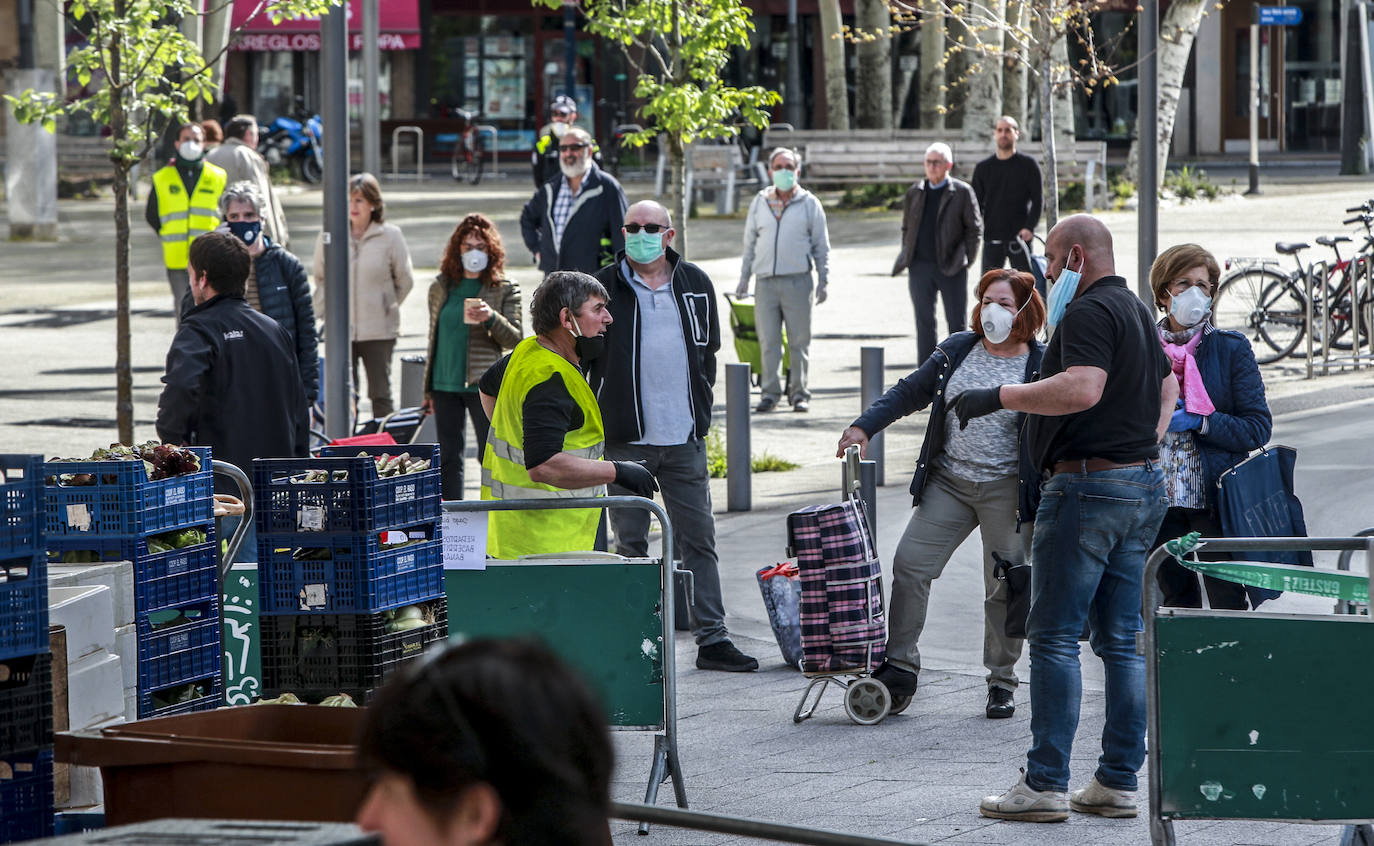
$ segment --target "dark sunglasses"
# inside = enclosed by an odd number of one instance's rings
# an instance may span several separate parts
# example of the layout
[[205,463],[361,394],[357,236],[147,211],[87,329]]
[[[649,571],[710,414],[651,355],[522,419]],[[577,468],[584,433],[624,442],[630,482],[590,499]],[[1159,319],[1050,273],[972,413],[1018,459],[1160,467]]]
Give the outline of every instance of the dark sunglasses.
[[576,143],[578,144],[562,145],[559,146],[560,152],[565,152],[581,150],[589,148],[592,145],[585,143]]
[[650,234],[657,234],[670,228],[666,225],[652,223],[646,224],[628,223],[624,225],[625,231],[630,234],[637,234],[642,230]]

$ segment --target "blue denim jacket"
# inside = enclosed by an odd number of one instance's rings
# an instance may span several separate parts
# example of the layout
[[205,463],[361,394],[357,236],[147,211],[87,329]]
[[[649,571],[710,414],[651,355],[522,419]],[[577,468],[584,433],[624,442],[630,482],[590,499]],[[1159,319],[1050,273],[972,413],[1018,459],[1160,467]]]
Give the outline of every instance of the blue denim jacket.
[[[972,331],[963,331],[946,338],[917,370],[902,379],[869,407],[853,424],[871,437],[898,419],[930,406],[930,414],[923,443],[910,487],[914,506],[919,504],[931,462],[941,454],[944,447],[947,406],[944,391],[950,377],[981,337]],[[1038,504],[1040,478],[1032,466],[1026,443],[1023,437],[1018,447],[1019,460],[1018,524],[1032,521]],[[1045,345],[1036,340],[1031,340],[1024,381],[1031,382],[1038,378]],[[1026,415],[1020,412],[1017,417],[1017,428],[1023,429]]]

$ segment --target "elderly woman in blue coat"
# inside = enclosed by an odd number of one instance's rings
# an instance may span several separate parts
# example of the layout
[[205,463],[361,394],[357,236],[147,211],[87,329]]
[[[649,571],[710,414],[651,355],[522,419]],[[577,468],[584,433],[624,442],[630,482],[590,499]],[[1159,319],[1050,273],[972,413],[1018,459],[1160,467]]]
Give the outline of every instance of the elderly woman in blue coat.
[[[1196,244],[1181,244],[1161,252],[1151,267],[1150,280],[1157,307],[1166,314],[1158,323],[1159,337],[1180,385],[1180,399],[1160,447],[1161,464],[1165,474],[1169,506],[1154,545],[1196,530],[1207,538],[1223,536],[1216,498],[1218,476],[1268,441],[1273,427],[1263,382],[1249,340],[1240,333],[1215,329],[1210,320],[1211,305],[1221,271],[1213,255]],[[1199,576],[1171,560],[1160,569],[1158,577],[1166,606],[1201,608]],[[1242,610],[1258,605],[1266,596],[1222,579],[1203,578],[1211,608]]]

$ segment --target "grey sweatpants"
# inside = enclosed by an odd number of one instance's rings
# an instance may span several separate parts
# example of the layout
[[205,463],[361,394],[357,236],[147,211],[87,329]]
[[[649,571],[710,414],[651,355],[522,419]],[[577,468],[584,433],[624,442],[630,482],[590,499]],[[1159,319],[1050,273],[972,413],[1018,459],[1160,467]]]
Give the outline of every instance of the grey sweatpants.
[[755,292],[755,324],[761,348],[761,394],[778,401],[783,395],[781,380],[782,348],[782,332],[785,324],[790,362],[785,395],[789,401],[810,400],[811,395],[807,387],[814,283],[810,272],[801,274],[757,277]]

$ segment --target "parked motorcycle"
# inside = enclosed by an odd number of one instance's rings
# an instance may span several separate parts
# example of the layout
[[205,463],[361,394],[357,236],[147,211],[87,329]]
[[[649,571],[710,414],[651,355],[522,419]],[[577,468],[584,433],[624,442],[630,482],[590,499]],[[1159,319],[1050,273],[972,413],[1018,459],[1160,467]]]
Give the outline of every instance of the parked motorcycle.
[[311,184],[318,184],[322,178],[322,151],[323,125],[319,114],[310,115],[302,110],[297,115],[304,120],[283,116],[278,117],[265,127],[260,127],[258,151],[272,166],[288,164],[295,159],[301,178]]

